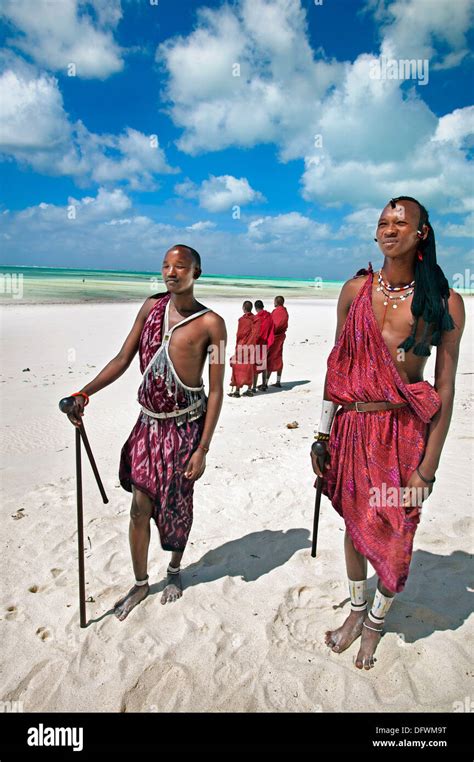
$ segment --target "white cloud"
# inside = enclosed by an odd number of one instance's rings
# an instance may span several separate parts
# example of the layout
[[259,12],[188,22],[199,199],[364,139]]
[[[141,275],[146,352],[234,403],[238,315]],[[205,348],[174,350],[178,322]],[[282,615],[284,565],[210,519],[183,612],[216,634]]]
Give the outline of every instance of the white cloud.
[[472,138],[474,131],[474,106],[454,110],[453,112],[440,118],[433,139],[441,141],[448,141],[460,148],[465,142],[467,137]]
[[198,185],[187,179],[183,182],[176,185],[175,190],[178,194],[188,199],[197,198],[201,207],[212,212],[221,212],[229,209],[234,205],[242,206],[247,204],[266,201],[265,197],[258,191],[253,189],[246,178],[237,178],[230,175],[212,176]]
[[[402,80],[371,78],[371,65],[379,59],[375,54],[360,54],[354,62],[327,61],[319,50],[315,56],[309,44],[305,12],[299,0],[239,0],[233,5],[200,13],[196,27],[188,36],[171,39],[159,48],[158,55],[167,66],[169,79],[167,91],[171,102],[170,113],[176,124],[184,128],[177,145],[190,154],[224,149],[229,146],[252,146],[271,142],[276,145],[281,160],[304,159],[305,167],[300,188],[305,199],[327,205],[379,206],[395,194],[414,194],[427,204],[439,205],[441,211],[468,211],[470,193],[467,133],[472,112],[464,108],[438,118],[423,100],[423,88],[413,79],[408,89]],[[422,0],[368,3],[376,11],[383,30],[380,52],[433,57],[437,67],[453,65],[463,53],[468,22],[468,0],[452,4]],[[183,196],[192,197],[197,191],[190,183],[183,186]],[[232,77],[232,61],[240,64],[240,77]],[[435,47],[441,40],[442,55],[435,57]],[[417,50],[407,50],[410,40]]]
[[278,240],[283,242],[292,239],[298,238],[300,245],[308,241],[327,239],[332,236],[331,230],[328,225],[319,223],[297,212],[291,212],[289,213],[259,218],[250,222],[248,228],[248,235],[251,240],[261,243],[270,243]]
[[53,149],[64,142],[64,138],[69,132],[68,118],[63,108],[62,98],[55,78],[45,73],[34,75],[32,68],[16,59],[16,69],[7,69],[0,77],[0,142],[1,150],[8,152],[16,150],[20,152],[49,148]]
[[473,3],[469,0],[457,0],[453,3],[429,0],[395,0],[389,4],[383,2],[369,3],[371,7],[375,8],[377,17],[382,23],[381,30],[382,42],[381,53],[390,57],[414,59],[428,59],[433,67],[441,69],[457,66],[469,52],[467,37],[472,21]]
[[216,177],[212,176],[207,180],[203,181],[199,190],[199,202],[201,207],[213,212],[220,212],[229,209],[234,205],[240,206],[256,202],[262,202],[266,200],[260,192],[253,189],[246,178],[236,178],[230,175],[224,175]]
[[474,213],[469,213],[462,224],[449,223],[442,228],[442,234],[446,237],[450,238],[452,237],[457,238],[459,237],[468,238],[472,241],[474,237]]
[[[159,145],[158,135],[150,136],[128,127],[123,134],[118,136],[110,135],[96,135],[89,132],[84,127],[76,132],[77,138],[74,152],[79,172],[86,171],[96,183],[112,183],[120,181],[128,181],[132,189],[147,189],[151,190],[157,188],[152,178],[156,174],[166,174],[178,171],[168,166],[163,149]],[[106,153],[111,149],[116,152],[117,158],[113,158]]]
[[210,221],[199,221],[187,227],[186,226],[186,230],[191,231],[200,231],[209,230],[215,228],[216,224]]
[[185,179],[184,181],[176,184],[174,190],[177,194],[185,198],[190,199],[198,198],[199,186],[195,183],[189,179]]
[[419,199],[426,207],[435,207],[439,213],[461,212],[469,210],[472,197],[472,184],[469,164],[463,152],[450,142],[431,139],[423,144],[416,144],[410,154],[403,160],[395,160],[381,162],[348,160],[334,163],[329,156],[319,158],[315,164],[312,157],[306,160],[303,178],[303,196],[309,200],[317,199],[326,204],[339,206],[343,203],[350,203],[357,208],[369,204],[380,207],[392,197],[399,195],[409,195]]
[[366,241],[370,241],[375,235],[377,223],[381,210],[380,208],[370,207],[364,207],[349,214],[344,217],[340,228],[337,234],[337,238],[347,238],[352,237],[359,238]]
[[63,207],[42,202],[36,206],[26,208],[15,215],[16,219],[24,223],[28,222],[32,227],[36,226],[39,231],[52,231],[63,225],[72,232],[72,226],[83,228],[93,223],[111,222],[117,215],[121,215],[132,206],[131,200],[120,188],[109,191],[104,188],[99,188],[96,197],[85,196],[79,200],[69,196],[67,204]]
[[[113,31],[122,16],[119,0],[54,0],[3,0],[1,13],[18,34],[6,41],[29,56],[39,64],[51,70],[66,73],[70,64],[75,64],[76,76],[87,78],[105,78],[123,69],[122,51],[114,39]],[[91,5],[95,13],[96,19],[90,14]]]
[[361,55],[348,67],[337,88],[327,96],[317,122],[317,132],[322,135],[323,150],[313,151],[311,155],[330,154],[332,161],[369,160],[373,162],[402,161],[413,152],[415,146],[430,137],[436,126],[437,119],[424,102],[413,91],[406,96],[400,88],[400,82],[395,80],[378,80],[370,76],[372,62],[376,60],[374,56]]
[[[177,144],[182,150],[191,154],[225,148],[231,145],[250,146],[267,142],[277,143],[285,160],[298,156],[303,146],[312,144],[313,136],[311,125],[318,107],[318,100],[328,88],[336,84],[345,64],[315,59],[306,35],[306,19],[299,0],[242,0],[234,8],[224,6],[216,10],[205,9],[198,13],[198,27],[186,38],[174,38],[161,45],[157,52],[158,59],[164,62],[170,75],[167,91],[170,102],[170,113],[176,124],[186,129]],[[235,68],[236,63],[241,68],[239,73]]]
[[72,176],[80,186],[93,182],[100,184],[110,184],[122,181],[127,182],[132,189],[156,189],[154,175],[175,172],[167,163],[163,149],[159,145],[158,136],[149,136],[129,127],[119,136],[92,134],[80,120],[73,124],[66,113],[56,78],[29,65],[17,57],[7,53],[2,56],[3,72],[0,76],[0,151],[44,174]]

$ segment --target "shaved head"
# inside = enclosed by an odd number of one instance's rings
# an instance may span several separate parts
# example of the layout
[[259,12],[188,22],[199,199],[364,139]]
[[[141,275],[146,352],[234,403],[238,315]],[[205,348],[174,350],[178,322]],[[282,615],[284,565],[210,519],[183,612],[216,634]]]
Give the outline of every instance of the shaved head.
[[417,229],[420,221],[420,207],[415,201],[407,200],[391,199],[389,203],[384,208],[380,217],[381,219],[387,216],[393,216],[399,220],[403,220],[411,224]]
[[275,307],[276,306],[283,306],[285,301],[283,296],[276,296],[274,300]]
[[244,300],[243,307],[242,305],[244,311],[247,312],[251,312],[252,310],[252,302],[248,300],[246,300],[245,302]]
[[201,258],[198,252],[193,248],[187,245],[178,244],[171,247],[167,252],[176,252],[190,256],[197,267],[201,272]]

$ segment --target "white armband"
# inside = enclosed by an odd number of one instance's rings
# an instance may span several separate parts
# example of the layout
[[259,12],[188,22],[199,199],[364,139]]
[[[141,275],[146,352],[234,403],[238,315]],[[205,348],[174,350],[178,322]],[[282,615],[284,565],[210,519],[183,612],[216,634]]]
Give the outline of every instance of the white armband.
[[318,433],[329,434],[331,429],[332,424],[338,405],[335,403],[324,399],[322,405],[321,417],[320,422],[318,429]]

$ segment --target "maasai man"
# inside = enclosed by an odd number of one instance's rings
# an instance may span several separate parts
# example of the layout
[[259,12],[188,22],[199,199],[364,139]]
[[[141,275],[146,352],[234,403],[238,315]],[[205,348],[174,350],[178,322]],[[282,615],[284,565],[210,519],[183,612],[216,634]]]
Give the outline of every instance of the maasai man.
[[274,309],[271,314],[274,327],[274,341],[268,352],[267,363],[267,384],[271,374],[274,370],[277,374],[277,382],[272,386],[281,387],[281,379],[283,367],[283,346],[286,336],[286,332],[288,328],[288,314],[287,310],[284,306],[284,296],[276,296],[274,300]]
[[[465,322],[463,299],[452,290],[436,260],[435,236],[426,209],[415,199],[401,195],[386,205],[378,221],[376,240],[384,257],[383,266],[375,274],[370,264],[365,274],[347,281],[341,290],[337,311],[336,343],[328,359],[321,421],[317,438],[325,443],[323,490],[345,522],[345,555],[352,611],[340,628],[326,632],[326,644],[336,653],[344,652],[358,636],[362,636],[355,664],[358,669],[372,668],[385,617],[397,592],[402,591],[407,580],[415,532],[420,519],[422,501],[431,493],[452,414],[459,345]],[[378,575],[378,583],[371,610],[367,609],[367,558]],[[423,370],[430,352],[430,345],[437,347],[434,387],[423,379]],[[312,453],[313,469],[320,475],[318,463]]]
[[252,301],[245,300],[242,307],[244,314],[238,319],[238,324],[235,353],[230,361],[232,369],[231,385],[234,390],[228,396],[240,397],[240,389],[245,385],[249,386],[244,396],[253,396],[253,392],[250,390],[253,384],[254,377],[256,370],[255,358],[256,354],[256,344],[259,333],[259,323],[255,320],[256,316],[252,313]]
[[265,392],[268,388],[267,379],[267,362],[268,352],[274,341],[274,328],[271,314],[265,309],[262,301],[258,299],[255,303],[256,314],[255,318],[259,326],[259,332],[257,341],[259,356],[257,360],[257,365],[254,377],[254,383],[252,391],[256,392],[256,386],[259,374],[262,373],[262,384],[257,388]]
[[[166,253],[162,267],[162,275],[168,291],[148,298],[140,310],[133,326],[120,351],[76,397],[76,407],[68,417],[77,426],[88,397],[118,379],[129,366],[138,351],[142,381],[138,391],[138,399],[141,409],[138,419],[121,452],[119,476],[122,487],[133,494],[130,516],[129,537],[135,584],[115,605],[115,615],[122,621],[149,592],[147,565],[151,518],[155,520],[163,549],[172,552],[161,603],[176,601],[182,594],[180,564],[192,524],[194,482],[204,474],[207,454],[222,405],[226,333],[223,319],[196,300],[193,294],[194,282],[201,274],[200,256],[193,248],[177,244]],[[206,399],[201,375],[209,351],[209,395]]]

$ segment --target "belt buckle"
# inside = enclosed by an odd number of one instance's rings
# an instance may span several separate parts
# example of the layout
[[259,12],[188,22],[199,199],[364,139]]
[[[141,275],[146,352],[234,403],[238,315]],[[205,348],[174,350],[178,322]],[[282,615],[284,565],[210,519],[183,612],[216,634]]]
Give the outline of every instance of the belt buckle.
[[365,404],[365,403],[360,401],[356,401],[355,404],[355,410],[360,413],[365,411],[359,409],[358,406],[360,404]]

